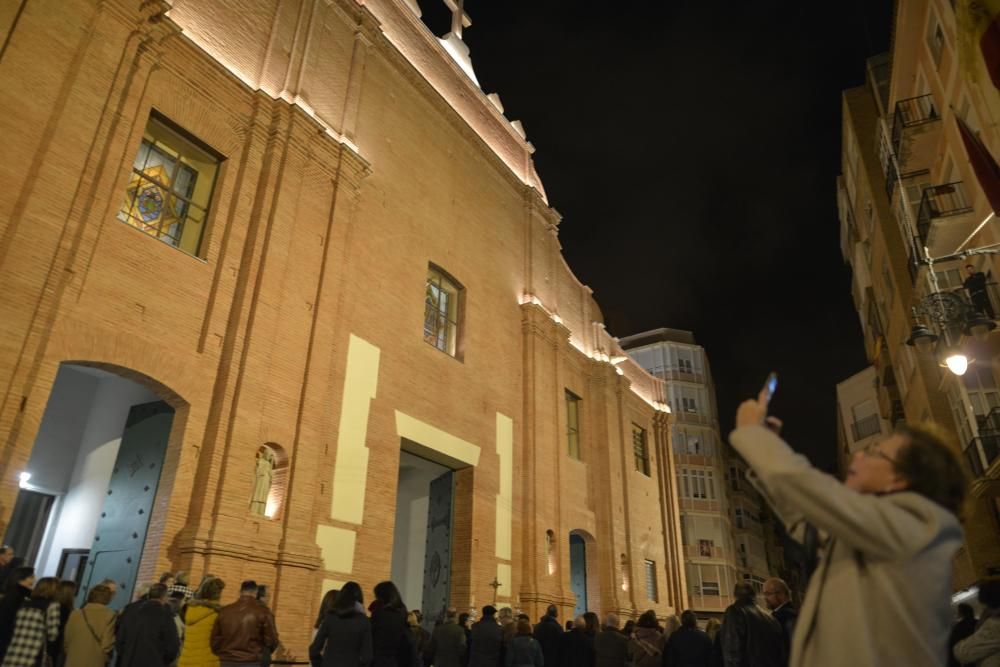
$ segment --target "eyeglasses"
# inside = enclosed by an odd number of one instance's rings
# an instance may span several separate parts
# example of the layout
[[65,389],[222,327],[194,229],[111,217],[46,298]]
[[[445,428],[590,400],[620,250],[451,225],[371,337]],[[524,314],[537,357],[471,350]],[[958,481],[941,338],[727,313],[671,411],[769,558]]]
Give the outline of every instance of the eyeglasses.
[[878,448],[879,442],[871,442],[863,448],[862,452],[866,456],[872,458],[881,458],[893,465],[897,465],[897,461],[883,452]]
[[767,591],[765,590],[761,593],[766,597],[774,596],[779,594],[779,591]]

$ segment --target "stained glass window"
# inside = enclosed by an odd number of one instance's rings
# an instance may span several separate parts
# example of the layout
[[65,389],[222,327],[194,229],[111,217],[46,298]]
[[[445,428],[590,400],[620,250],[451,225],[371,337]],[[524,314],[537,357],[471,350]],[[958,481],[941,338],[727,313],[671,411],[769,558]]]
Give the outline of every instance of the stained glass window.
[[459,327],[460,292],[461,288],[453,281],[433,266],[430,266],[427,274],[425,301],[424,340],[438,349],[452,356],[457,356]]
[[221,158],[158,116],[152,115],[148,123],[132,168],[123,203],[117,215],[118,219],[152,236],[193,255],[198,254],[219,164]]

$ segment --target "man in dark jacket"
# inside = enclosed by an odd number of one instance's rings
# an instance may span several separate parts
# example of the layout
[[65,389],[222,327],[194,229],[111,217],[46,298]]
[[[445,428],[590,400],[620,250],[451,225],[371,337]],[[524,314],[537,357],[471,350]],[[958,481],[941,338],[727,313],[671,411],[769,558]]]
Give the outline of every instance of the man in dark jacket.
[[115,645],[118,657],[117,667],[167,667],[178,657],[180,650],[180,641],[172,612],[166,601],[167,587],[161,584],[154,584],[150,589],[145,599],[130,605],[124,610],[119,618]]
[[443,623],[434,628],[427,650],[425,664],[437,667],[461,667],[464,662],[467,645],[465,629],[458,622],[458,612],[454,609],[448,609]]
[[607,614],[603,629],[594,638],[595,667],[625,667],[628,660],[629,639],[619,629],[619,620],[616,614]]
[[735,602],[728,607],[724,615],[720,632],[722,653],[724,667],[782,667],[786,660],[782,629],[779,623],[755,604],[755,591],[749,583],[736,584],[734,592]]
[[785,665],[790,657],[791,641],[798,613],[790,604],[790,589],[782,579],[775,577],[767,579],[764,583],[762,591],[765,601],[773,616],[781,626],[785,647]]
[[562,628],[558,621],[558,608],[554,605],[549,605],[545,614],[534,628],[533,633],[534,639],[540,644],[545,664],[554,667],[559,666],[559,647],[561,638],[564,633]]
[[707,667],[710,663],[712,648],[712,641],[704,631],[698,628],[698,620],[696,614],[690,610],[685,610],[681,615],[681,626],[668,638],[663,654],[663,667]]
[[481,620],[474,624],[471,630],[468,667],[497,667],[500,663],[501,652],[503,643],[503,632],[496,619],[497,609],[491,605],[483,607]]
[[278,647],[278,638],[273,615],[269,609],[257,599],[258,586],[256,582],[247,580],[242,583],[238,600],[220,610],[212,630],[210,641],[212,652],[220,658],[220,667],[258,667],[267,656]]
[[577,616],[573,628],[564,634],[560,646],[560,653],[561,667],[594,667],[595,661],[594,640],[597,633],[587,628],[586,622],[583,616]]

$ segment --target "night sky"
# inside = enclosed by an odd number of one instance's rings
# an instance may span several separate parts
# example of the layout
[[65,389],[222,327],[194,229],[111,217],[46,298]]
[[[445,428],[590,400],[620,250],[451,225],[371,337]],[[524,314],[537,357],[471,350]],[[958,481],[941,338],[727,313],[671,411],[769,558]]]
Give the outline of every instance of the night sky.
[[[550,204],[563,215],[559,235],[565,256],[579,279],[593,289],[611,333],[619,337],[662,326],[691,330],[707,351],[715,378],[723,436],[731,429],[737,401],[756,393],[771,369],[781,377],[771,411],[786,420],[785,436],[820,467],[835,467],[835,384],[865,367],[860,325],[850,297],[850,273],[840,257],[835,178],[840,171],[840,91],[864,83],[865,58],[888,49],[892,0],[847,0],[833,4],[762,0],[738,3],[696,0],[614,3],[585,0],[465,0],[473,24],[464,34],[483,91],[500,94],[508,118],[523,121]],[[425,21],[438,36],[448,32],[450,15],[441,0],[421,0]]]

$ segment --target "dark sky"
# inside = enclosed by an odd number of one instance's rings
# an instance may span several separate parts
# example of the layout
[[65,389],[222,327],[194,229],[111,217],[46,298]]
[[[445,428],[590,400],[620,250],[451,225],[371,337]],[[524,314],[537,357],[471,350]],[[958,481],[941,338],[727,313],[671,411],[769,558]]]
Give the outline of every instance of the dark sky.
[[[840,91],[864,83],[864,59],[888,48],[891,0],[846,0],[837,3],[677,0],[622,2],[523,0],[465,0],[473,25],[464,32],[483,91],[500,93],[508,118],[521,120],[536,150],[535,162],[551,203],[563,216],[559,235],[567,260],[580,280],[593,289],[613,335],[622,336],[662,326],[692,330],[709,355],[716,383],[723,434],[729,433],[738,401],[757,392],[770,369],[779,372],[780,386],[771,410],[786,420],[786,437],[817,464],[832,470],[835,463],[835,384],[865,366],[860,326],[851,302],[849,270],[840,258],[835,179],[840,170]],[[421,0],[425,20],[438,36],[448,31],[450,15],[441,0]]]

